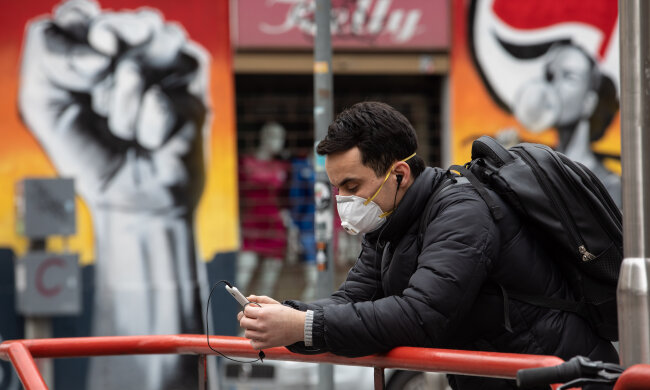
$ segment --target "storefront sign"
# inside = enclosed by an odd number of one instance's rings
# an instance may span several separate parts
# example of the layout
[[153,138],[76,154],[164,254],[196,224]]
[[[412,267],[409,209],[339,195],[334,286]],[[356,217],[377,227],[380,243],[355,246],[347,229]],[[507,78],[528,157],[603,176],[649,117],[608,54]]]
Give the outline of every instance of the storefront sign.
[[[449,40],[449,22],[448,2],[444,0],[332,0],[331,21],[332,42],[333,48],[370,49],[404,49],[443,50],[448,48]],[[315,0],[248,0],[232,2],[237,14],[234,35],[235,45],[240,48],[289,48],[312,48],[315,29]]]

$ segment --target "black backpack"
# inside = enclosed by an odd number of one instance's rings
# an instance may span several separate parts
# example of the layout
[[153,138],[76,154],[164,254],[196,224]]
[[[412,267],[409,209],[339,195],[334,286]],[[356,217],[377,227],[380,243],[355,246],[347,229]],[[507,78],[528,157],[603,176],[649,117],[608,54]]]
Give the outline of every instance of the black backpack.
[[[620,268],[623,259],[622,214],[603,185],[595,175],[584,166],[545,145],[528,143],[522,143],[507,150],[491,137],[483,136],[472,143],[472,161],[462,166],[451,166],[449,170],[458,172],[468,180],[486,202],[495,220],[500,220],[503,212],[484,187],[489,187],[508,203],[545,243],[546,247],[555,249],[553,254],[572,288],[576,301],[569,301],[543,296],[532,296],[502,289],[505,299],[511,298],[544,307],[575,312],[587,319],[601,337],[615,342],[618,338],[616,292]],[[420,235],[426,228],[426,224],[420,224]],[[506,315],[506,328],[510,324]],[[438,189],[431,198],[437,197]]]

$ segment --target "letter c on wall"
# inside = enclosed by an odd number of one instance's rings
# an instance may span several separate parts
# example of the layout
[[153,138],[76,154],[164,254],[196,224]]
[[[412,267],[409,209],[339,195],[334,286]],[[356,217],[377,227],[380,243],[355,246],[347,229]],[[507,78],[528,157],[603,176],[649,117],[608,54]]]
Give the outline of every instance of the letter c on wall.
[[46,272],[50,268],[54,267],[65,268],[65,262],[60,258],[49,258],[42,262],[39,266],[36,271],[35,280],[37,291],[41,294],[46,297],[51,297],[56,295],[60,293],[63,287],[61,285],[57,285],[50,287],[46,286],[44,282]]

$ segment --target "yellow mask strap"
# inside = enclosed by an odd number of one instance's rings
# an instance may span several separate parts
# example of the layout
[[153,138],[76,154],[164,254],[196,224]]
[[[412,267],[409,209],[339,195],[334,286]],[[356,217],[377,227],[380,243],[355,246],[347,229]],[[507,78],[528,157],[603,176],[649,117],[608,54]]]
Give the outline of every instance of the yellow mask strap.
[[[373,196],[368,199],[362,204],[367,205],[378,195],[378,194],[381,190],[383,186],[390,176],[390,175],[395,164],[393,164],[386,175],[385,178],[380,186]],[[413,154],[403,159],[399,161],[402,162],[406,161],[410,159],[416,155],[416,153],[413,153]],[[392,213],[392,209],[391,211],[384,213],[380,216],[380,218],[384,217]]]

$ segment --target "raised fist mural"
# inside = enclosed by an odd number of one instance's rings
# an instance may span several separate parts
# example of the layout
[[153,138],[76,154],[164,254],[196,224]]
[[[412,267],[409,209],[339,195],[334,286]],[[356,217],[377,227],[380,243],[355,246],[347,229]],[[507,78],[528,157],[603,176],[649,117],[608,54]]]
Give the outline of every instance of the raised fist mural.
[[[143,8],[132,11],[103,11],[96,2],[72,0],[57,6],[52,14],[32,21],[26,28],[20,69],[19,106],[21,117],[40,144],[61,176],[74,178],[77,190],[88,206],[93,219],[96,253],[93,335],[124,335],[202,333],[199,286],[204,277],[203,264],[196,260],[194,232],[194,211],[202,191],[204,179],[203,134],[208,124],[208,55],[200,46],[190,40],[182,26],[168,22],[155,9]],[[172,355],[95,358],[91,362],[88,389],[141,389],[192,388],[196,378],[196,361]]]

